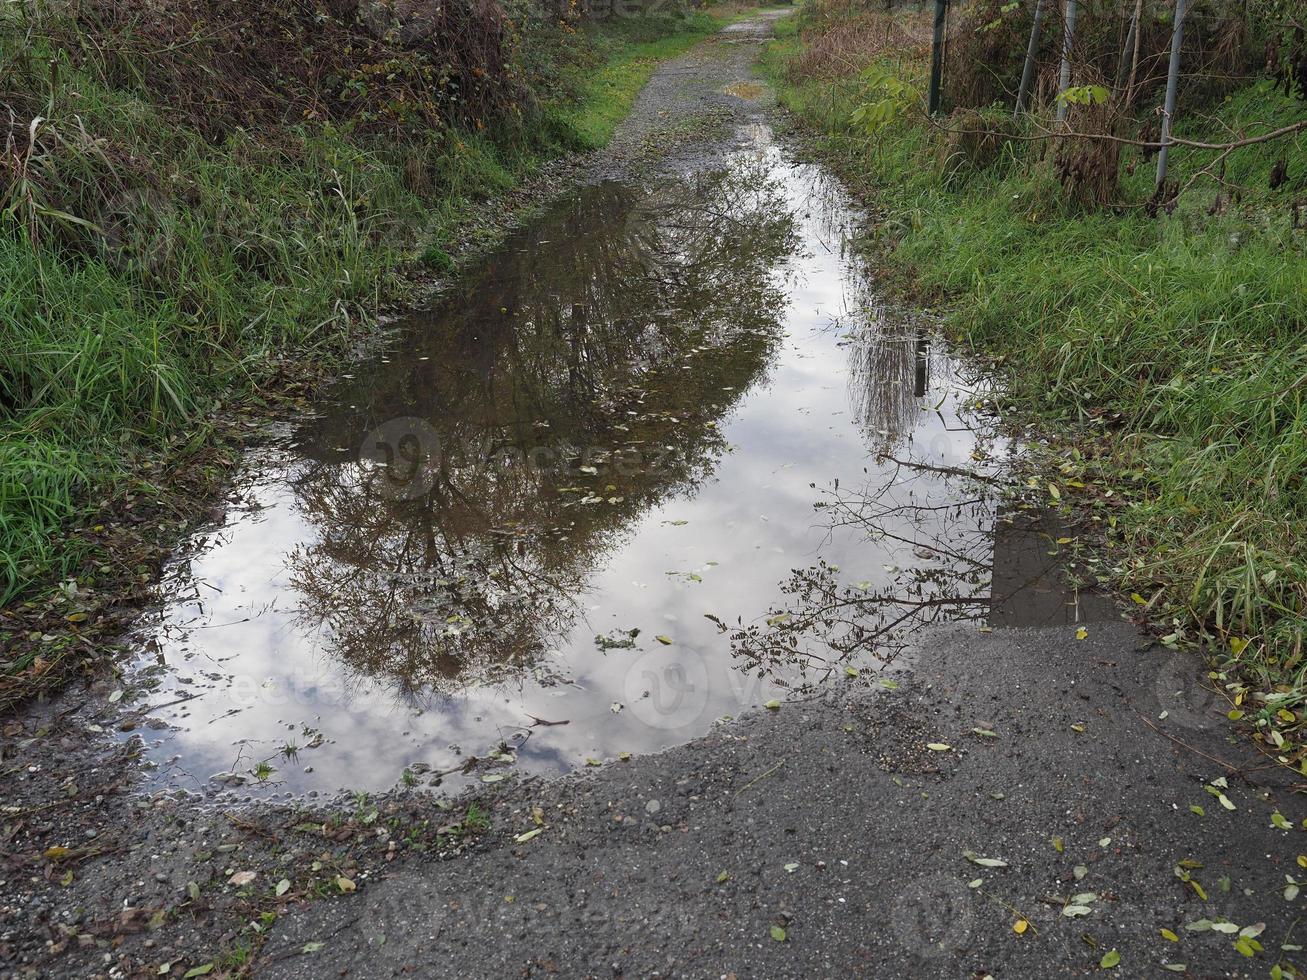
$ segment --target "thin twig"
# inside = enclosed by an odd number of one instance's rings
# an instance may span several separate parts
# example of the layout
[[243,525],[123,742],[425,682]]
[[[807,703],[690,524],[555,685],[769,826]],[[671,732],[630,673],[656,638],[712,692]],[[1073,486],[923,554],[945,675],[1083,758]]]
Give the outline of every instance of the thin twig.
[[736,796],[740,795],[760,781],[778,770],[784,766],[786,759],[778,763],[758,776],[742,787],[736,792]]
[[1231,773],[1243,779],[1248,782],[1243,770],[1233,765],[1206,753],[1190,745],[1160,729],[1141,713],[1135,710],[1135,712],[1147,727],[1178,745],[1221,766]]

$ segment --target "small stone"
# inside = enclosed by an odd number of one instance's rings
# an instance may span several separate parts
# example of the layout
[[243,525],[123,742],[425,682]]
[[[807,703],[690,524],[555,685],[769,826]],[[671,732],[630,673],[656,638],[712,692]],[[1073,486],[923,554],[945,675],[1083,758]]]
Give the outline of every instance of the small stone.
[[646,809],[647,814],[654,815],[660,812],[661,808],[660,800],[652,799],[647,802],[645,809]]

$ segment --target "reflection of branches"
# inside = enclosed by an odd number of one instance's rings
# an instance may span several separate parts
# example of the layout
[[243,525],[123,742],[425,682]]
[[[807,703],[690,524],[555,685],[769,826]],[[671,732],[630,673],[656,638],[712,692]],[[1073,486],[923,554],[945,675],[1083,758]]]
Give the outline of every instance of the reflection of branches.
[[[730,627],[717,620],[720,631],[731,633],[732,648],[744,669],[774,672],[779,668],[820,664],[826,672],[861,655],[887,660],[906,644],[911,634],[935,622],[982,619],[989,613],[992,552],[993,501],[988,496],[959,495],[946,479],[960,472],[952,468],[894,460],[899,464],[860,490],[832,489],[816,506],[831,533],[856,529],[870,541],[894,543],[890,554],[912,556],[907,568],[890,565],[878,581],[841,582],[840,570],[822,561],[812,567],[795,570],[781,588],[787,599],[784,605],[773,607],[762,621]],[[905,477],[900,470],[906,466],[914,471]]]
[[[433,685],[442,690],[530,665],[551,640],[571,632],[587,579],[626,526],[670,495],[692,493],[726,447],[716,422],[764,371],[781,334],[775,315],[784,305],[772,270],[793,246],[792,216],[777,203],[777,187],[738,170],[700,181],[662,184],[646,200],[622,185],[600,184],[511,242],[483,276],[409,333],[414,356],[400,367],[392,354],[361,366],[338,394],[339,409],[307,425],[300,437],[306,460],[294,485],[319,535],[290,559],[303,617],[322,634],[331,653],[363,675],[387,675],[412,697]],[[428,488],[411,499],[389,499],[379,470],[355,465],[350,448],[381,421],[416,414],[439,441]]]
[[902,460],[886,453],[881,455],[879,459],[892,462],[901,467],[941,474],[956,476],[991,484],[997,484],[1002,483],[998,478],[972,470],[965,470],[955,467],[934,465],[919,461]]

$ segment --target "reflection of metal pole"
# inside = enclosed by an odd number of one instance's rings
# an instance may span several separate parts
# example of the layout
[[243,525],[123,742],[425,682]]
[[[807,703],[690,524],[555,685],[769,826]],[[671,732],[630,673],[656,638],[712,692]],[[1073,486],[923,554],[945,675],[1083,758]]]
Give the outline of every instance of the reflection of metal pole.
[[932,60],[928,102],[928,111],[932,116],[939,111],[941,98],[941,87],[943,67],[943,48],[944,30],[949,0],[935,0],[935,11],[932,52]]
[[917,337],[915,348],[915,363],[914,396],[918,398],[924,397],[929,387],[929,338],[923,333]]
[[1033,78],[1042,25],[1044,10],[1044,0],[1036,0],[1032,28],[1015,108],[1014,118],[1021,115],[1026,109]]
[[1176,5],[1163,117],[1157,175],[1156,189],[1160,190],[1166,180],[1169,145],[1176,102],[1179,69],[1183,36],[1183,23],[1186,11],[1186,0],[1176,0]]
[[[1058,93],[1059,97],[1066,91],[1069,86],[1071,73],[1071,58],[1074,36],[1077,8],[1077,0],[1066,0],[1062,56],[1059,77]],[[1058,122],[1064,121],[1067,114],[1067,102],[1063,99],[1059,98],[1056,116]]]

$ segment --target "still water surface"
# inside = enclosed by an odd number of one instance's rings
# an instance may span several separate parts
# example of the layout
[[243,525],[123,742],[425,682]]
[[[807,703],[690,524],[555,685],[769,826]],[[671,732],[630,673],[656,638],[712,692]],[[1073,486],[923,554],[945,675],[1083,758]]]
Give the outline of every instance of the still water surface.
[[759,127],[713,167],[636,186],[610,182],[584,187],[552,207],[344,376],[278,448],[256,456],[221,529],[198,536],[168,571],[169,600],[141,634],[141,670],[167,729],[148,731],[149,757],[168,783],[214,788],[214,773],[235,773],[250,791],[385,789],[400,782],[454,786],[520,769],[550,773],[685,741],[739,711],[823,682],[875,686],[878,669],[922,626],[938,621],[1061,622],[1102,614],[1052,584],[1045,537],[1007,519],[985,484],[953,472],[999,473],[1009,448],[985,422],[985,388],[939,346],[926,324],[885,308],[850,242],[859,217],[839,186],[816,166],[793,161]]

